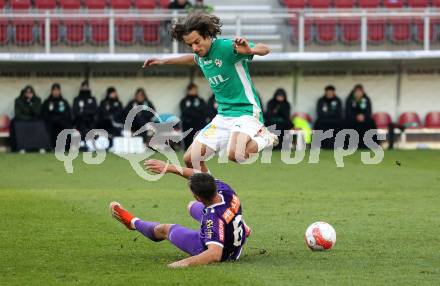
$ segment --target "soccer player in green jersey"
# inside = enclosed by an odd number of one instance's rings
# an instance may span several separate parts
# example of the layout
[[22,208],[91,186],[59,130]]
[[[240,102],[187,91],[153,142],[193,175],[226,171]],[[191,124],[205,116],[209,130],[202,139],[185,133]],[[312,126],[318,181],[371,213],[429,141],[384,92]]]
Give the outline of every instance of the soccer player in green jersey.
[[242,162],[249,158],[251,154],[256,153],[267,147],[277,145],[277,137],[268,131],[264,125],[261,105],[255,88],[249,74],[248,63],[254,55],[263,56],[267,55],[270,51],[266,45],[260,43],[255,44],[243,38],[225,39],[216,38],[221,32],[221,22],[217,16],[196,13],[189,15],[182,21],[174,25],[171,32],[173,38],[188,45],[192,50],[194,54],[165,59],[149,58],[144,63],[144,67],[159,65],[198,65],[209,83],[218,104],[218,115],[204,128],[198,134],[184,156],[185,164],[189,167],[198,169],[204,172],[208,171],[204,161],[216,152],[226,152],[230,160],[237,162]]

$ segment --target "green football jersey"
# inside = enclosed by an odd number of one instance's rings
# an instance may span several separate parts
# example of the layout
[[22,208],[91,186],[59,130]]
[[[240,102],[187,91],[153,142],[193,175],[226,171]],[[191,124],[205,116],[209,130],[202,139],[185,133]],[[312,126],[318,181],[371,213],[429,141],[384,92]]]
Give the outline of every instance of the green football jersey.
[[[255,88],[249,74],[248,61],[252,60],[253,55],[242,55],[235,52],[232,39],[213,39],[211,47],[208,53],[203,57],[195,56],[195,60],[201,69],[205,77],[208,81],[218,104],[218,114],[227,117],[238,117],[244,115],[251,115],[263,122],[263,117],[261,105]],[[249,46],[254,47],[253,42]]]

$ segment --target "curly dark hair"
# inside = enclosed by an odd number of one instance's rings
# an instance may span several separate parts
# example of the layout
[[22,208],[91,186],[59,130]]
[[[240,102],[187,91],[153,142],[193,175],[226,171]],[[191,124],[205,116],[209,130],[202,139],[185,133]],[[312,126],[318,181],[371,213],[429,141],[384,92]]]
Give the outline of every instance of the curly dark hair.
[[220,20],[217,16],[200,13],[193,13],[185,17],[185,18],[174,25],[171,30],[171,38],[179,41],[183,41],[183,36],[187,35],[194,31],[196,31],[204,38],[208,37],[212,38],[216,38],[218,34],[221,34],[221,28],[222,24]]
[[212,199],[215,195],[217,191],[217,187],[215,183],[215,179],[210,174],[206,173],[196,173],[191,176],[190,176],[188,180],[188,184],[192,192],[196,195],[204,200],[208,201]]

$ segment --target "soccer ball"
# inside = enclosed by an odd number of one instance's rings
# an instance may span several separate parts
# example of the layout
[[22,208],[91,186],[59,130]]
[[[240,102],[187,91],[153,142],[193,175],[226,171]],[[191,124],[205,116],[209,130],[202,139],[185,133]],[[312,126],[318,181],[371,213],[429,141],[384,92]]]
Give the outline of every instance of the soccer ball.
[[315,222],[308,227],[305,233],[305,241],[308,247],[313,251],[318,250],[327,250],[331,249],[334,245],[336,241],[336,233],[333,227],[329,224],[325,222]]

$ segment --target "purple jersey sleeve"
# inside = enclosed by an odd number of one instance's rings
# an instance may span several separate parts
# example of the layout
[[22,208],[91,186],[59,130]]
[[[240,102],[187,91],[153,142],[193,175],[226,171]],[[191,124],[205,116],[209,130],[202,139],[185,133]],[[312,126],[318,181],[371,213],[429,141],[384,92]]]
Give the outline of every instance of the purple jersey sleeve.
[[235,194],[235,193],[231,187],[229,185],[218,179],[215,179],[215,183],[217,187],[217,191],[222,193]]
[[222,247],[224,246],[225,232],[225,228],[224,221],[215,213],[210,213],[205,215],[202,222],[202,232],[201,230],[202,241],[205,246],[207,246],[210,244],[215,244]]

